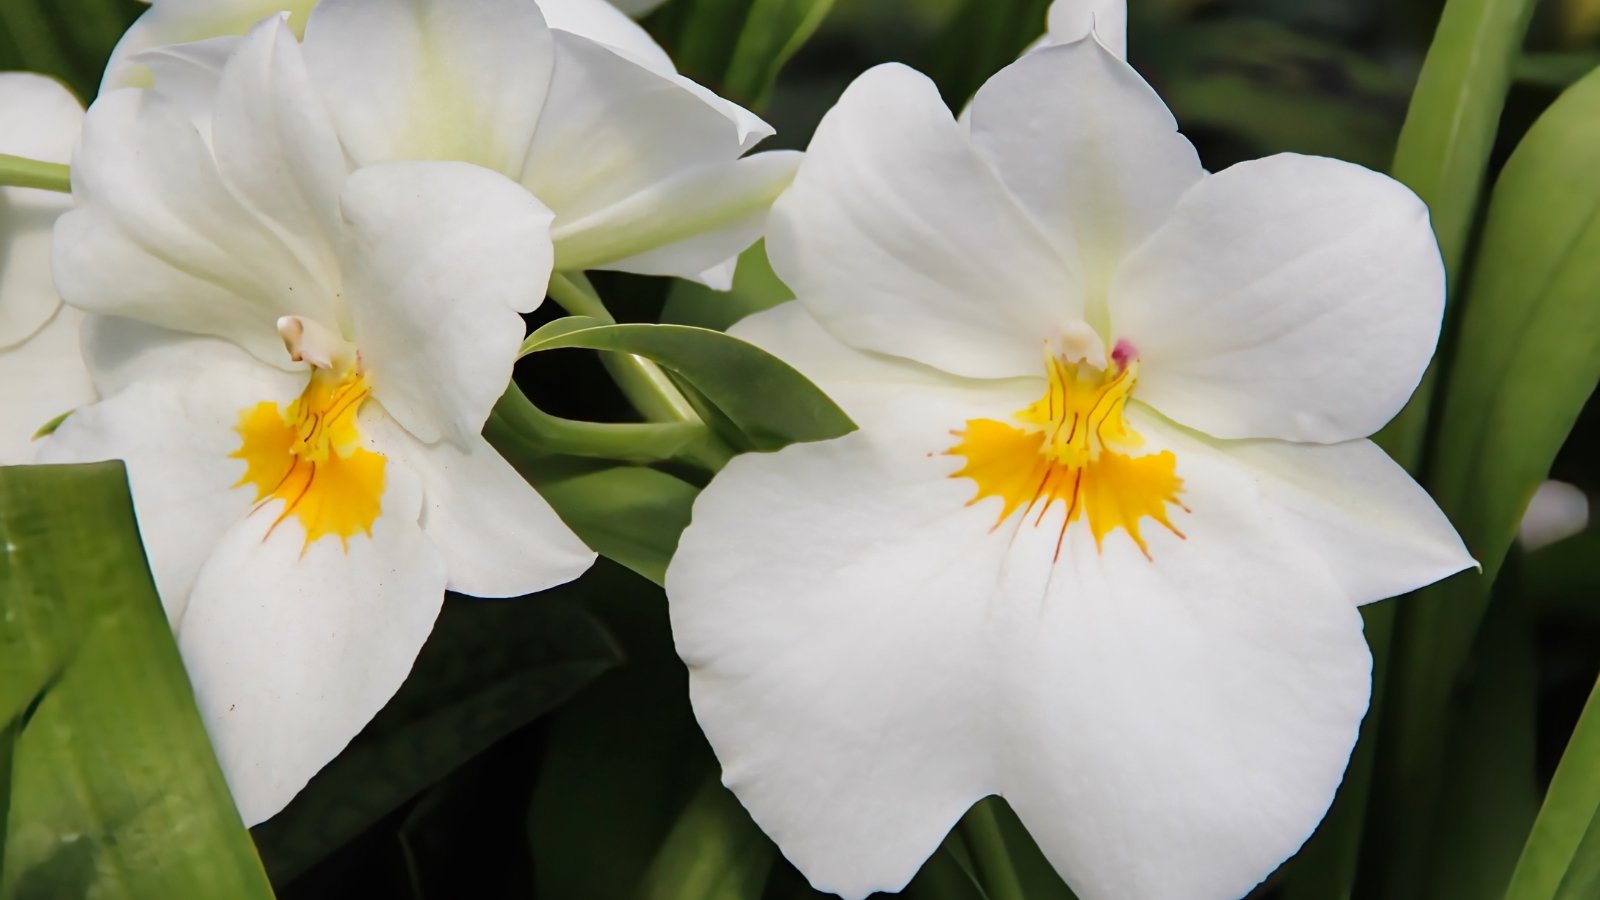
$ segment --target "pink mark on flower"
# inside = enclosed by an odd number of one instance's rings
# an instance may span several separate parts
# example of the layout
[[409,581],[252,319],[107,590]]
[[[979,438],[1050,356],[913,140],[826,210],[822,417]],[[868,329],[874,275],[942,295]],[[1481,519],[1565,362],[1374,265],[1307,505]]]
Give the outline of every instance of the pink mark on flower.
[[1131,342],[1126,339],[1120,339],[1116,344],[1112,353],[1112,360],[1118,369],[1125,369],[1131,361],[1137,358],[1138,354],[1137,350]]

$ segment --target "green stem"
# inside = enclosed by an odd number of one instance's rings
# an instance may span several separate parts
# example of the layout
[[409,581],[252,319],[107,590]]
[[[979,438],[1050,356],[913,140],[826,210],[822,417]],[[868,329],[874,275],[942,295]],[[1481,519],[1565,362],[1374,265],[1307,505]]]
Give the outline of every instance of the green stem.
[[[624,394],[645,418],[657,422],[701,423],[700,417],[667,375],[652,361],[636,355],[608,353],[602,355],[602,360]],[[549,286],[549,296],[570,313],[593,318],[610,325],[616,321],[585,276],[577,271],[553,274]]]
[[962,823],[972,855],[987,894],[993,900],[1026,900],[1021,880],[1012,861],[1000,824],[994,812],[995,798],[985,798],[970,809]]
[[67,193],[71,192],[70,170],[67,165],[37,160],[6,154],[0,154],[0,187],[18,187],[39,189]]
[[703,424],[682,422],[658,423],[597,423],[571,420],[550,415],[539,409],[513,384],[497,403],[493,414],[500,424],[538,451],[646,464],[673,459],[695,459],[704,454],[703,446],[709,438],[709,430]]

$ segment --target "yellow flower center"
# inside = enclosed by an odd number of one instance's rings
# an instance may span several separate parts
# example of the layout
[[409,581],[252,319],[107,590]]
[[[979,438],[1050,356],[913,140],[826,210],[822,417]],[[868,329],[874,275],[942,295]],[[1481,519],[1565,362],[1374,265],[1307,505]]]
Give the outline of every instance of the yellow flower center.
[[1184,537],[1169,519],[1169,504],[1187,510],[1178,499],[1183,481],[1175,475],[1176,458],[1170,451],[1136,456],[1144,439],[1128,425],[1124,407],[1137,380],[1138,362],[1120,345],[1105,370],[1047,354],[1048,388],[1041,399],[1014,414],[1012,423],[975,418],[953,434],[961,440],[946,453],[966,458],[965,466],[950,477],[973,479],[978,489],[969,506],[990,497],[1001,497],[1003,504],[996,529],[1020,509],[1025,517],[1037,508],[1036,527],[1056,501],[1067,507],[1056,549],[1058,559],[1067,529],[1079,519],[1086,521],[1098,548],[1112,531],[1123,528],[1148,559],[1150,553],[1139,528],[1142,520],[1150,517],[1177,536]]
[[314,369],[305,391],[284,409],[274,402],[262,402],[241,411],[237,428],[243,443],[231,456],[245,460],[247,470],[235,486],[254,485],[258,511],[276,499],[285,504],[267,534],[294,515],[305,531],[305,548],[325,536],[336,535],[347,551],[349,538],[361,532],[369,535],[380,510],[387,458],[361,447],[356,413],[372,390],[357,366]]

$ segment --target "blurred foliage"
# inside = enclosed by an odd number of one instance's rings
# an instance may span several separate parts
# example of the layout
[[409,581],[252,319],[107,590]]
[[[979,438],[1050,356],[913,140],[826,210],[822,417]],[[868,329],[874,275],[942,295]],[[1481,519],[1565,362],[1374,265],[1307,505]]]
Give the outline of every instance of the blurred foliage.
[[0,823],[0,897],[30,900],[173,897],[271,898],[272,892],[212,754],[164,611],[144,561],[122,464],[100,463],[80,467],[0,467],[0,592],[5,612],[0,618]]
[[[1157,86],[1210,169],[1285,150],[1327,155],[1390,171],[1428,200],[1451,272],[1452,321],[1439,362],[1437,402],[1427,390],[1386,439],[1451,511],[1492,578],[1463,575],[1426,595],[1364,609],[1376,663],[1373,710],[1334,810],[1309,846],[1256,893],[1286,900],[1600,897],[1600,715],[1591,696],[1600,660],[1600,530],[1523,557],[1510,540],[1529,491],[1548,472],[1600,493],[1600,413],[1589,402],[1600,357],[1600,75],[1600,1],[1428,0],[1132,0],[1129,61]],[[361,895],[432,898],[516,896],[566,900],[817,899],[719,784],[715,760],[694,722],[658,586],[707,472],[673,459],[637,463],[530,447],[515,423],[497,414],[486,432],[585,540],[610,559],[574,585],[538,598],[490,603],[452,598],[407,687],[285,814],[254,832],[281,896],[304,900]],[[1047,0],[669,0],[643,21],[688,75],[758,110],[780,130],[773,144],[799,148],[849,80],[872,65],[898,60],[928,72],[954,109],[1042,32]],[[799,398],[807,387],[759,361],[731,379],[701,357],[735,351],[708,333],[789,298],[758,245],[743,257],[732,293],[607,273],[594,279],[618,319],[692,328],[557,327],[567,353],[538,352],[518,365],[518,384],[539,411],[606,423],[636,419],[593,352],[644,354],[663,362],[728,444],[768,447],[846,427],[812,399],[791,408],[766,392],[775,384]],[[966,816],[903,894],[915,900],[997,900],[1019,889],[1031,900],[1071,897],[1003,801],[986,800]],[[0,0],[0,66],[49,71],[91,97],[106,53],[141,5],[133,0]],[[50,710],[46,671],[11,702],[0,736],[0,773],[33,771],[28,743]],[[197,842],[164,851],[225,868],[238,848]],[[217,784],[204,759],[169,782],[176,796]],[[6,881],[22,841],[14,815],[0,829]],[[1006,847],[1011,865],[996,871],[984,847]],[[0,779],[0,799],[23,803],[17,782]]]
[[27,69],[53,75],[67,84],[85,103],[97,94],[106,57],[127,26],[147,7],[136,0],[3,0],[0,4],[0,70]]

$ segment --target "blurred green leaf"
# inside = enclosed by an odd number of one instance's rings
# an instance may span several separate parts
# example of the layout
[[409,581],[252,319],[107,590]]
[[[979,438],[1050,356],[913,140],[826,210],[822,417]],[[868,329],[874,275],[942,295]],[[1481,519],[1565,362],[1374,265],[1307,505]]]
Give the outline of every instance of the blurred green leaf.
[[1479,636],[1469,677],[1463,684],[1461,714],[1450,724],[1449,752],[1441,762],[1443,777],[1442,801],[1434,821],[1431,869],[1425,880],[1425,896],[1447,900],[1495,900],[1503,894],[1539,806],[1536,772],[1537,679],[1533,612],[1516,596],[1506,595],[1495,604]]
[[84,100],[92,99],[97,92],[105,63],[113,47],[133,20],[148,7],[136,0],[74,0],[70,4],[52,0],[0,0],[0,70],[28,69],[50,75],[64,81]]
[[752,0],[747,19],[735,45],[722,82],[728,96],[755,106],[764,105],[782,67],[816,31],[834,4],[834,0]]
[[1600,893],[1600,681],[1597,681],[1559,764],[1506,893],[1506,900],[1586,900]]
[[1029,44],[1044,35],[1048,0],[964,0],[949,19],[928,58],[919,65],[937,84],[944,99],[959,110],[990,76],[1016,59]]
[[[1448,0],[1418,79],[1395,153],[1391,174],[1414,190],[1429,207],[1432,225],[1438,238],[1453,298],[1458,299],[1457,284],[1511,78],[1511,69],[1520,52],[1536,0]],[[1415,472],[1420,463],[1432,399],[1434,364],[1404,410],[1377,436],[1380,443],[1400,462]]]
[[713,776],[705,781],[677,819],[641,881],[638,900],[744,900],[759,896],[771,870],[777,849],[758,828],[733,794]]
[[144,561],[122,464],[98,463],[88,466],[0,467],[0,683],[0,720],[8,723],[10,759],[0,896],[22,900],[69,900],[73,898],[271,898],[272,892],[211,751],[166,618]]
[[764,104],[782,67],[819,27],[835,0],[674,0],[650,20],[681,70],[736,102],[749,106]]
[[732,288],[728,291],[716,291],[699,284],[681,280],[675,281],[660,317],[663,323],[685,325],[723,331],[747,315],[769,309],[793,298],[793,294],[773,271],[766,254],[763,241],[759,241],[740,256]]
[[1212,129],[1247,144],[1248,156],[1287,151],[1329,156],[1380,169],[1387,167],[1404,114],[1408,84],[1387,67],[1345,47],[1265,21],[1234,19],[1150,30],[1140,61],[1149,60],[1149,72],[1184,129]]
[[1560,89],[1565,88],[1600,67],[1600,53],[1575,51],[1524,54],[1518,57],[1513,66],[1513,73],[1516,81]]
[[697,726],[689,706],[686,669],[673,650],[665,595],[635,579],[631,589],[590,594],[588,607],[603,620],[624,650],[625,662],[551,717],[549,737],[528,819],[540,898],[626,898],[635,896],[672,827],[702,784],[717,772],[716,761]]
[[577,604],[576,596],[589,588],[584,580],[516,601],[450,598],[412,673],[395,697],[330,765],[320,772],[282,813],[255,829],[256,840],[276,882],[288,881],[502,737],[553,708],[619,661],[618,651],[603,627]]
[[[665,572],[680,535],[689,523],[691,508],[700,488],[670,473],[651,468],[556,456],[506,454],[581,540],[601,555],[620,564],[658,585],[664,582]],[[491,435],[498,448],[505,446],[505,440]]]
[[1432,837],[1435,796],[1448,721],[1455,709],[1458,681],[1486,608],[1489,588],[1499,571],[1527,503],[1546,474],[1600,376],[1600,222],[1600,75],[1598,71],[1563,94],[1537,121],[1505,165],[1491,200],[1481,248],[1444,389],[1428,486],[1483,566],[1484,575],[1461,575],[1419,593],[1401,608],[1403,634],[1396,647],[1395,676],[1386,710],[1385,785],[1396,799],[1381,822],[1393,842],[1392,897],[1418,897],[1422,849]]
[[747,449],[774,450],[795,442],[829,439],[850,432],[855,426],[831,400],[796,370],[757,347],[713,330],[675,325],[626,324],[596,326],[567,331],[551,330],[555,322],[537,331],[524,345],[524,353],[569,348],[581,348],[637,355],[652,360],[697,391],[735,426]]

